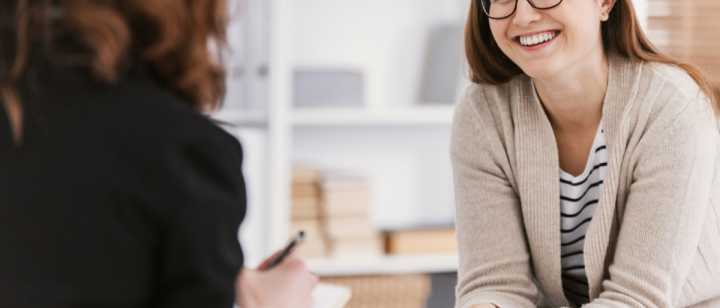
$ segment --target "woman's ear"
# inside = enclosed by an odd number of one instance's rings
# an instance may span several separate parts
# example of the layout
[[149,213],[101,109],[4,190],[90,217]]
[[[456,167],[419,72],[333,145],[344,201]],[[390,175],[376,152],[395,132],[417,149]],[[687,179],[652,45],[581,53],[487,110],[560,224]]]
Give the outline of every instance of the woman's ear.
[[597,0],[599,6],[600,12],[600,18],[602,21],[606,21],[609,19],[610,13],[612,10],[616,2],[616,0]]

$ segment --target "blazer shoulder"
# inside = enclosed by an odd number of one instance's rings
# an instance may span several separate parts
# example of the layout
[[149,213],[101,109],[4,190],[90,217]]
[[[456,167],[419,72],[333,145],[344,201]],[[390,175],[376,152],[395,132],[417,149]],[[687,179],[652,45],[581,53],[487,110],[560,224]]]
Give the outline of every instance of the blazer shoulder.
[[[133,136],[146,141],[162,143],[169,141],[177,141],[199,139],[203,139],[214,142],[224,143],[230,147],[239,147],[237,140],[210,118],[210,116],[195,109],[189,103],[175,95],[155,85],[149,84],[128,84],[121,87],[117,96],[109,105],[108,111],[122,116],[114,119],[125,119],[120,126],[128,125],[133,126],[129,131],[137,132]],[[119,123],[109,123],[114,126]]]
[[148,162],[172,159],[190,159],[222,166],[241,166],[244,159],[244,152],[239,140],[217,124],[207,115],[196,110],[181,98],[156,85],[144,83],[119,85],[98,95],[95,102],[87,104],[93,116],[87,128],[101,131],[96,133],[106,139],[103,143],[105,147],[115,152],[118,156],[146,167]]

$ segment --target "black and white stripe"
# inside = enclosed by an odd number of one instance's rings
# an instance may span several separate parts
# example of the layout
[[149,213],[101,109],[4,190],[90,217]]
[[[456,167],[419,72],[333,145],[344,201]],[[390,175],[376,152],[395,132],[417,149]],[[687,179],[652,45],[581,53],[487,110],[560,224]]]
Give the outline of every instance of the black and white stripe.
[[598,129],[584,172],[578,176],[574,176],[561,170],[560,174],[561,210],[561,253],[562,275],[564,290],[568,300],[578,307],[589,301],[587,278],[585,268],[583,246],[586,233],[591,222],[594,211],[598,205],[604,180],[607,172],[608,155],[604,135],[604,130]]

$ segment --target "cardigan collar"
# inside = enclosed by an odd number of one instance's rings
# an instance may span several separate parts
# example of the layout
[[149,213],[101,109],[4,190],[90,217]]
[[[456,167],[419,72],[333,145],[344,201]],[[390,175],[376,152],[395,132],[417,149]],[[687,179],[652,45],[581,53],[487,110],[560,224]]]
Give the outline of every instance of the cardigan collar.
[[[560,172],[557,144],[552,127],[541,103],[536,95],[530,79],[526,76],[520,78],[518,86],[514,87],[512,95],[513,106],[516,146],[516,156],[518,167],[518,187],[531,256],[545,256],[545,258],[533,258],[533,269],[537,279],[549,299],[563,299],[549,304],[556,306],[566,306],[568,303],[563,291],[561,271],[560,194],[559,176]],[[624,130],[622,116],[625,110],[631,106],[636,96],[639,74],[642,66],[633,63],[628,59],[615,55],[610,55],[608,59],[609,64],[608,87],[603,104],[604,125],[608,146],[608,172],[604,183],[599,205],[595,211],[594,217],[588,228],[584,245],[584,255],[591,299],[599,296],[605,266],[611,261],[606,254],[611,234],[617,231],[617,225],[614,221],[619,168],[625,148],[624,142],[620,138]]]

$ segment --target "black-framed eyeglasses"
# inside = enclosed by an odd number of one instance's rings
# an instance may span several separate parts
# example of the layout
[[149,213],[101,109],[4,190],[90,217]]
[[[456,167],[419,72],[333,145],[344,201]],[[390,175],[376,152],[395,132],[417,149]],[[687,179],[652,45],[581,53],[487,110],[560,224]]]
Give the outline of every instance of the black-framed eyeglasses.
[[[514,14],[517,9],[518,0],[478,0],[483,11],[488,18],[493,19],[504,19],[509,17]],[[527,0],[530,5],[534,8],[544,10],[555,8],[561,4],[563,0]]]

